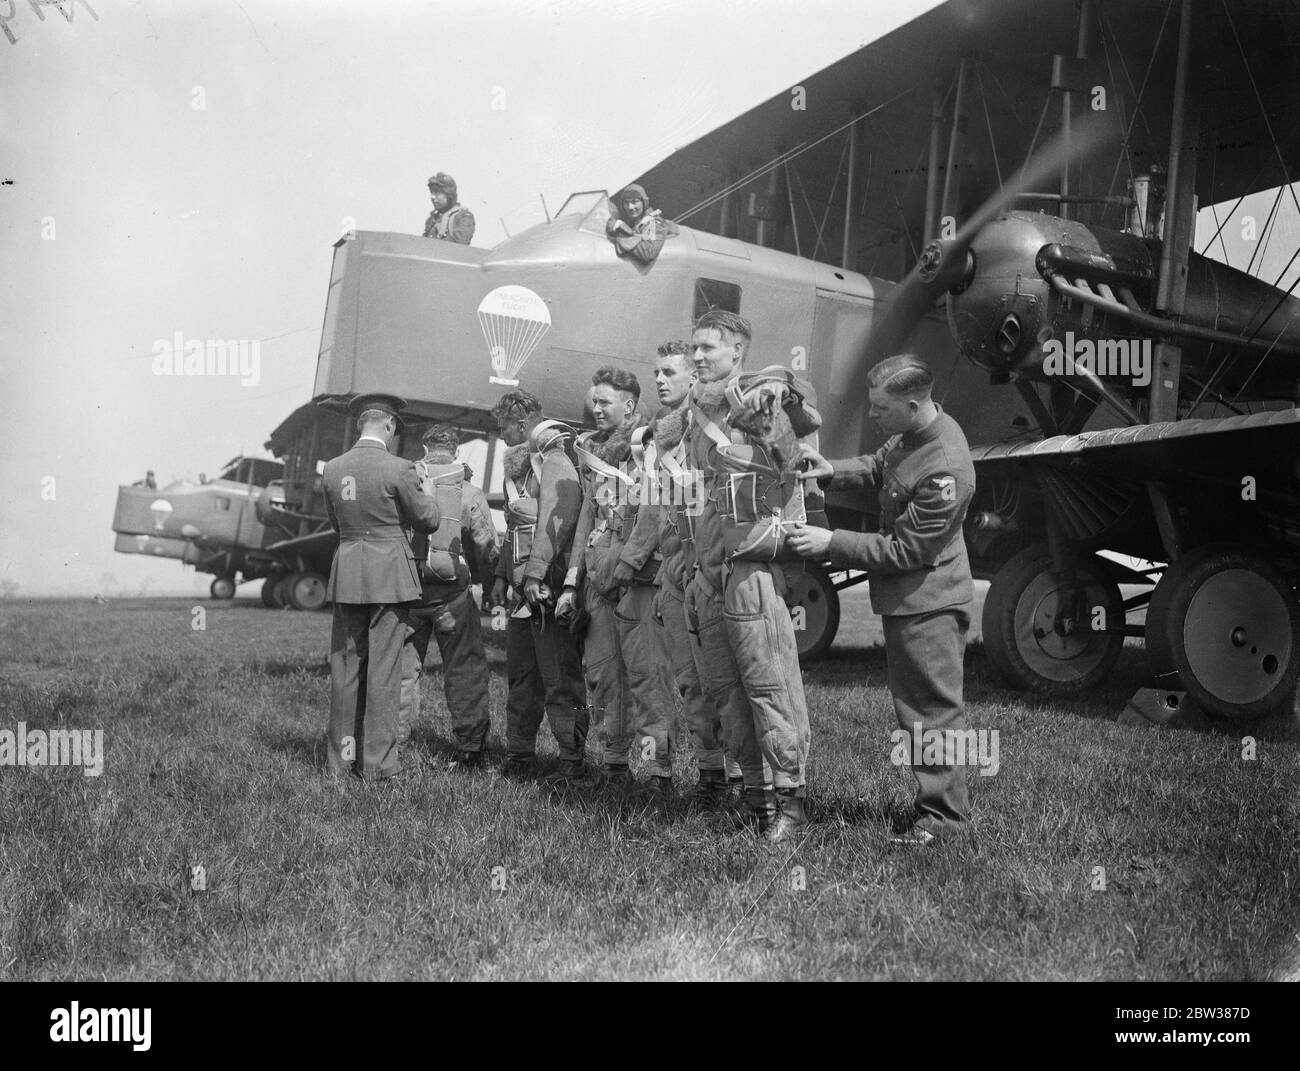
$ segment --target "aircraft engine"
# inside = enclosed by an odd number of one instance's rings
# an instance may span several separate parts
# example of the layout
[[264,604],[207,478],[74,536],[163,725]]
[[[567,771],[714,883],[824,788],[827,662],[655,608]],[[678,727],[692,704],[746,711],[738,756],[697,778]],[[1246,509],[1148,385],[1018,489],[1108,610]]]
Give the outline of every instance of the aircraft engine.
[[[1247,400],[1274,399],[1297,400],[1300,369],[1300,299],[1280,296],[1273,287],[1227,265],[1191,253],[1184,313],[1176,324],[1153,314],[1161,243],[1044,214],[1012,211],[993,219],[973,240],[963,258],[945,242],[931,242],[921,258],[920,273],[925,281],[947,289],[950,327],[962,352],[998,384],[1017,376],[1044,382],[1064,374],[1099,399],[1123,409],[1121,398],[1144,397],[1151,378],[1154,342],[1165,336],[1182,345],[1186,390],[1193,392],[1218,368],[1217,391]],[[1235,349],[1245,354],[1224,364],[1224,356]],[[1270,361],[1259,360],[1270,349]]]

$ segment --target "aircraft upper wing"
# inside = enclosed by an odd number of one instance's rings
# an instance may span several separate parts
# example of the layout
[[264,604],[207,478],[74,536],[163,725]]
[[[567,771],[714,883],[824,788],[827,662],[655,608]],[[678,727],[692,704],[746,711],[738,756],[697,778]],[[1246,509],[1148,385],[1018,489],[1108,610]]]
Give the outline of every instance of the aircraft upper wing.
[[[801,82],[802,101],[792,87],[675,153],[636,179],[665,214],[699,228],[752,240],[754,224],[746,213],[748,194],[776,191],[776,212],[787,221],[780,247],[827,262],[840,262],[847,171],[845,123],[879,107],[859,123],[860,145],[854,182],[858,222],[851,237],[851,269],[896,278],[914,261],[920,242],[935,87],[950,113],[959,60],[971,56],[963,104],[965,140],[960,157],[958,216],[975,210],[1025,159],[1033,143],[1042,146],[1061,126],[1061,96],[1050,90],[1052,55],[1075,56],[1078,33],[1077,0],[950,0]],[[1197,193],[1203,207],[1300,177],[1300,124],[1293,122],[1300,100],[1300,6],[1268,0],[1194,0],[1192,12],[1193,65],[1189,82],[1199,114]],[[1167,162],[1180,6],[1176,0],[1096,0],[1089,64],[1071,78],[1106,88],[1105,111],[1114,124],[1114,139],[1073,178],[1072,193],[1123,195],[1129,171]],[[771,176],[758,176],[740,188],[723,220],[723,202],[690,211],[727,186],[802,145],[807,148]],[[1078,219],[1113,227],[1120,225],[1122,208],[1079,207]],[[1121,127],[1128,127],[1129,161],[1120,159]],[[940,161],[946,158],[949,126],[941,128]],[[1090,108],[1091,96],[1076,93],[1076,111]],[[788,222],[792,212],[798,222],[799,250]]]

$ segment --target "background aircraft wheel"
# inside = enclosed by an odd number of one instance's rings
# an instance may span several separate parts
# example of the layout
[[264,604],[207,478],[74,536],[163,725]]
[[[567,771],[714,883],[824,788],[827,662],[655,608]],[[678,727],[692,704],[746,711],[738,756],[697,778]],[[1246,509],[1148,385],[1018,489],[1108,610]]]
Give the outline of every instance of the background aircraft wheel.
[[1147,613],[1146,642],[1150,665],[1164,688],[1175,673],[1195,703],[1212,717],[1248,722],[1273,710],[1291,699],[1300,669],[1297,643],[1300,638],[1300,607],[1284,576],[1262,556],[1233,544],[1214,544],[1194,549],[1169,565],[1155,589]]
[[299,572],[291,575],[285,580],[285,590],[288,601],[295,609],[307,611],[320,609],[326,602],[327,587],[325,579],[317,573]]
[[288,583],[290,577],[286,575],[280,575],[274,579],[271,598],[273,607],[277,609],[285,609],[290,607]]
[[1125,636],[1090,630],[1096,607],[1103,607],[1106,628],[1122,627],[1126,618],[1118,585],[1108,578],[1095,558],[1082,558],[1077,565],[1077,579],[1083,586],[1085,617],[1067,629],[1058,618],[1066,608],[1066,592],[1046,546],[1038,545],[1026,548],[1011,557],[995,575],[984,605],[982,623],[984,647],[994,668],[1008,683],[1053,696],[1070,696],[1086,691],[1106,676],[1120,655]]
[[265,579],[261,591],[261,598],[263,605],[269,608],[279,608],[274,598],[275,585],[284,575],[280,573],[271,573]]
[[234,597],[236,589],[236,583],[229,577],[217,577],[211,582],[210,589],[211,597],[218,600],[226,600]]
[[813,660],[824,654],[832,644],[840,622],[840,607],[838,595],[827,572],[819,566],[807,562],[803,569],[787,568],[786,576],[790,589],[789,601],[800,660]]

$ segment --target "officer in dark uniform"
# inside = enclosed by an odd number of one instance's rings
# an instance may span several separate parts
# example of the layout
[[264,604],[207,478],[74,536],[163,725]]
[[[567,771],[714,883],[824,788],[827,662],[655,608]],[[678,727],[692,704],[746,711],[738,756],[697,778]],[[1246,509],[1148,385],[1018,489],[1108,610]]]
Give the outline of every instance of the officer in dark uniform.
[[490,723],[488,687],[489,674],[483,646],[479,610],[470,591],[472,558],[478,577],[491,578],[495,574],[498,556],[497,537],[485,494],[466,479],[465,467],[455,459],[460,435],[454,426],[436,423],[421,438],[427,456],[415,465],[424,489],[439,506],[442,522],[435,533],[417,535],[413,541],[424,590],[418,607],[411,611],[416,625],[407,647],[403,679],[401,741],[404,745],[419,714],[419,678],[431,636],[436,639],[442,660],[443,685],[456,745],[455,768],[465,770],[481,767]]
[[423,237],[447,240],[460,244],[470,244],[476,227],[474,216],[468,209],[458,203],[458,193],[455,180],[445,173],[438,172],[427,181],[433,208],[426,221]]
[[[804,556],[830,560],[834,565],[868,571],[873,609],[882,616],[890,687],[900,728],[910,734],[919,730],[964,731],[963,658],[974,591],[962,526],[976,483],[968,443],[959,425],[932,400],[933,373],[919,357],[904,353],[877,363],[868,376],[870,416],[891,437],[876,453],[851,460],[829,462],[805,446],[801,452],[812,463],[808,471],[832,490],[879,491],[882,530],[876,534],[798,526],[789,533],[789,545]],[[913,826],[894,843],[923,846],[960,830],[970,815],[966,779],[961,766],[928,763],[911,768],[918,785]]]
[[404,644],[411,630],[410,604],[419,597],[421,588],[415,559],[405,528],[428,533],[438,528],[439,513],[431,497],[424,495],[413,463],[388,452],[397,437],[402,400],[391,395],[369,394],[356,397],[348,407],[360,434],[352,450],[327,462],[322,476],[328,519],[339,537],[327,589],[334,610],[331,644],[331,712],[327,735],[329,770],[339,774],[348,766],[363,780],[390,778],[400,772],[399,715]]

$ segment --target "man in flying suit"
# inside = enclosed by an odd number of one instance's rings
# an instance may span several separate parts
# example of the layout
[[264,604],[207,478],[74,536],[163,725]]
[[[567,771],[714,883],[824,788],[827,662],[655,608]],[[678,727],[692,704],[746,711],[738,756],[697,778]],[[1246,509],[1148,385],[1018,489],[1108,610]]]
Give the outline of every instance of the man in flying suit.
[[651,428],[643,425],[633,429],[631,472],[636,494],[635,516],[614,570],[614,581],[624,592],[615,610],[621,655],[626,669],[634,735],[634,747],[645,762],[653,791],[663,803],[671,799],[673,758],[676,748],[676,706],[672,696],[675,690],[656,610],[662,562],[656,481],[658,466]]
[[658,256],[667,238],[677,236],[680,232],[675,224],[664,219],[659,209],[651,209],[645,189],[636,183],[621,190],[614,200],[619,214],[607,221],[606,232],[618,256],[635,260],[643,264],[651,264]]
[[[557,613],[566,620],[574,613],[579,596],[589,617],[583,652],[584,673],[592,711],[601,719],[603,743],[602,783],[619,790],[631,787],[629,753],[639,720],[629,689],[629,668],[622,651],[619,609],[629,616],[627,633],[635,632],[633,615],[649,608],[641,595],[626,606],[622,604],[638,570],[621,559],[636,518],[636,481],[631,475],[631,432],[642,423],[637,410],[641,389],[633,373],[607,365],[595,372],[588,399],[597,429],[579,438],[574,449],[582,463],[583,501]],[[654,681],[638,662],[638,691],[643,701]],[[655,763],[661,788],[671,788],[671,769]]]
[[441,525],[433,535],[418,534],[413,541],[423,589],[419,605],[410,612],[416,626],[407,646],[403,680],[401,739],[403,746],[420,713],[419,679],[431,636],[435,638],[441,655],[444,691],[456,745],[455,768],[463,771],[481,767],[490,723],[487,664],[481,635],[480,612],[470,592],[471,571],[468,564],[472,556],[478,577],[495,577],[498,557],[497,536],[485,494],[467,480],[465,467],[455,459],[460,435],[453,425],[435,424],[421,437],[426,457],[415,465],[424,491],[440,503]]
[[499,557],[491,600],[494,606],[505,606],[511,594],[515,603],[507,625],[507,667],[509,686],[506,712],[508,757],[506,774],[525,777],[532,769],[536,737],[544,712],[560,749],[559,780],[572,785],[586,780],[584,756],[589,714],[584,692],[579,641],[573,632],[554,618],[555,593],[561,588],[582,497],[577,472],[568,453],[572,432],[567,426],[544,418],[540,401],[524,390],[505,393],[493,409],[501,437],[509,447],[503,458],[506,494],[507,543]]
[[[975,473],[966,438],[958,424],[931,399],[934,376],[924,361],[912,354],[900,354],[878,363],[868,375],[870,416],[891,438],[875,453],[850,460],[829,462],[806,447],[801,451],[812,465],[807,471],[831,489],[879,493],[880,533],[792,528],[789,545],[805,556],[868,572],[872,606],[883,620],[889,683],[899,727],[906,732],[966,731],[963,707],[963,659],[974,589],[962,527],[975,487]],[[970,814],[964,768],[926,761],[911,768],[917,784],[914,825],[893,840],[899,845],[924,846],[963,830]]]
[[476,223],[472,212],[458,202],[458,190],[454,179],[446,173],[438,172],[427,181],[433,208],[426,221],[423,237],[440,239],[467,245],[471,243],[475,231]]
[[353,448],[328,462],[322,476],[329,522],[339,536],[328,585],[328,596],[334,607],[331,647],[331,714],[327,733],[328,769],[337,775],[350,765],[354,775],[366,780],[389,779],[401,771],[399,720],[404,644],[411,630],[410,605],[421,594],[416,562],[405,528],[423,532],[436,531],[440,518],[434,501],[422,492],[413,462],[394,456],[388,451],[397,438],[402,400],[389,395],[371,394],[356,397],[348,407],[360,434]]
[[630,545],[638,547],[643,528],[652,526],[661,560],[653,615],[656,658],[670,696],[675,690],[682,700],[699,770],[699,779],[687,797],[695,804],[714,805],[727,799],[727,783],[721,719],[717,709],[704,697],[692,650],[692,641],[684,605],[686,583],[694,563],[692,533],[695,483],[682,466],[682,438],[687,426],[689,393],[697,378],[687,343],[673,340],[659,346],[653,374],[660,406],[651,427],[655,453],[653,472],[646,473],[654,488],[643,492]]
[[[792,465],[795,440],[816,431],[822,423],[806,388],[780,367],[761,370],[769,382],[760,390],[746,392],[741,377],[751,338],[750,323],[737,314],[710,309],[697,320],[692,338],[693,357],[700,380],[692,390],[692,421],[686,435],[688,464],[702,472],[705,495],[696,522],[696,570],[687,594],[687,611],[696,635],[696,665],[706,692],[721,710],[728,752],[739,763],[744,780],[746,801],[769,841],[778,843],[802,831],[807,821],[804,804],[810,727],[793,626],[784,598],[787,591],[784,568],[778,561],[741,559],[726,543],[734,527],[723,514],[731,489],[732,457],[755,457],[761,451]],[[751,397],[755,410],[738,421],[727,390]],[[775,788],[775,799],[765,777],[769,768]],[[778,531],[777,550],[778,554],[784,532]]]

